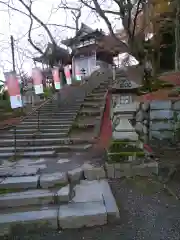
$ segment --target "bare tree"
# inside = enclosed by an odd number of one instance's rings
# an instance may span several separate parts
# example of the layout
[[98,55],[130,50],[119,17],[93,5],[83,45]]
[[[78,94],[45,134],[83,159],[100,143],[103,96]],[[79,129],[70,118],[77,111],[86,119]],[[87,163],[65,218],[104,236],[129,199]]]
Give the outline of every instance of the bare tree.
[[[52,23],[49,21],[45,23],[33,12],[32,7],[34,1],[32,0],[27,1],[23,0],[17,0],[21,5],[24,8],[20,9],[15,6],[13,1],[11,0],[7,0],[9,1],[0,1],[0,4],[2,4],[7,7],[8,12],[9,11],[11,10],[23,15],[29,19],[29,27],[27,32],[23,34],[22,38],[27,36],[28,37],[28,41],[31,45],[38,53],[43,54],[45,49],[46,48],[41,46],[43,45],[35,39],[33,39],[32,32],[37,29],[42,28],[44,29],[44,33],[48,36],[48,42],[51,42],[55,47],[57,44],[56,36],[53,35],[53,33],[52,28],[56,28],[54,32],[57,32],[57,28],[61,28],[61,32],[62,31],[64,31],[62,29],[69,29],[73,30],[77,32],[79,28],[79,23],[81,15],[82,8],[82,4],[81,4],[77,7],[68,6],[67,4],[62,1],[58,6],[56,9],[52,8],[50,13],[49,20],[51,16],[51,15],[58,12],[63,11],[67,11],[68,18],[70,13],[74,22],[74,24],[70,25],[68,25],[68,19],[66,24]],[[38,24],[38,26],[34,27],[34,23]],[[42,38],[45,38],[45,35],[43,34]]]
[[87,0],[80,0],[80,2],[90,9],[98,14],[105,22],[108,28],[111,35],[118,41],[120,41],[120,38],[119,38],[114,30],[109,16],[113,17],[117,19],[122,22],[123,27],[126,34],[127,44],[128,50],[135,58],[141,62],[143,62],[144,58],[144,52],[143,43],[145,39],[146,18],[142,17],[141,18],[142,21],[138,20],[140,19],[140,15],[144,14],[146,4],[146,0],[111,0],[111,4],[115,6],[117,10],[111,10],[106,8],[106,2],[110,2],[109,1]]

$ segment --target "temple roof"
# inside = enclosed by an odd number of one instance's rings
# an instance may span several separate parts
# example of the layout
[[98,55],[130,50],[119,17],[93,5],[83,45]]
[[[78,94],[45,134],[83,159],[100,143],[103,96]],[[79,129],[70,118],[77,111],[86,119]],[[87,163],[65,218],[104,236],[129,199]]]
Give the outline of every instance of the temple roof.
[[[88,38],[95,38],[99,41],[96,43],[98,47],[104,49],[104,51],[112,52],[113,55],[118,55],[116,54],[121,53],[128,52],[128,48],[126,44],[123,42],[119,40],[114,38],[114,37],[109,35],[105,35],[102,30],[97,30],[99,29],[94,30],[86,25],[84,24],[82,24],[80,29],[77,33],[75,37],[68,39],[62,41],[62,43],[69,47],[71,47],[73,44],[82,40],[86,40]],[[78,49],[78,51],[82,51],[80,50]]]
[[48,43],[47,47],[45,51],[41,56],[33,58],[33,60],[38,62],[45,63],[49,64],[47,63],[54,61],[52,62],[57,62],[61,61],[64,64],[69,64],[70,61],[71,63],[71,58],[69,52],[65,49],[58,46],[54,46],[52,43]]

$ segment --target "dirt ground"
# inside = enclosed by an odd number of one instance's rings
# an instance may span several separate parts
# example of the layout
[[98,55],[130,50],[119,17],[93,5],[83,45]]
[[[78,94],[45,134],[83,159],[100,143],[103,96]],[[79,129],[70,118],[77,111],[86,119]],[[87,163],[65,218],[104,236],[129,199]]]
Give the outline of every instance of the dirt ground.
[[148,240],[180,240],[180,202],[173,196],[163,189],[163,185],[159,183],[154,179],[140,178],[125,180],[114,180],[110,182],[113,191],[116,198],[120,213],[121,218],[117,223],[109,224],[105,226],[86,229],[61,231],[59,232],[43,230],[38,233],[31,233],[23,232],[22,230],[15,233],[7,239],[12,240],[60,240],[58,239],[67,240],[119,240],[139,240],[143,239]]

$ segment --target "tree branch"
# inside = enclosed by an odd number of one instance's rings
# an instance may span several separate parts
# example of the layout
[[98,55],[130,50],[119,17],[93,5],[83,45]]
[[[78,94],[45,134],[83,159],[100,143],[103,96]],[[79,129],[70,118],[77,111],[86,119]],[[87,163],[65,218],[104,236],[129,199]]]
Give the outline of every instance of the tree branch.
[[[33,19],[31,15],[29,17],[31,22],[30,23],[28,34],[28,40],[29,42],[34,48],[35,49],[42,54],[43,54],[43,51],[33,43],[31,36],[31,34],[33,23]],[[32,6],[32,2],[30,5],[30,10]]]
[[45,24],[35,15],[33,13],[27,4],[24,4],[26,3],[22,0],[18,0],[26,9],[33,18],[45,29],[53,45],[56,46],[56,43],[49,29],[46,25],[47,24]]

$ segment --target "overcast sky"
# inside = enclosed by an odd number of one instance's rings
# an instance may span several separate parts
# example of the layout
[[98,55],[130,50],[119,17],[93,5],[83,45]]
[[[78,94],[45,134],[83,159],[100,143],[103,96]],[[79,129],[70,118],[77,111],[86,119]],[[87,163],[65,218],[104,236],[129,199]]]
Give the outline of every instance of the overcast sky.
[[[10,43],[10,35],[13,35],[15,40],[15,49],[16,63],[17,71],[23,68],[25,71],[30,72],[33,65],[32,61],[29,59],[33,56],[38,55],[30,45],[27,40],[29,39],[27,35],[29,24],[29,18],[26,16],[16,11],[11,10],[8,12],[6,7],[0,3],[0,66],[5,70],[12,70],[12,65]],[[33,13],[41,19],[45,23],[50,23],[68,25],[73,26],[72,16],[70,12],[66,13],[63,9],[55,11],[60,1],[58,0],[35,0],[33,3]],[[88,10],[90,9],[84,8],[82,14],[81,21],[95,29],[98,28],[98,29],[102,28],[106,32],[108,32],[106,25],[102,19],[97,19],[93,13]],[[35,28],[32,33],[32,37],[34,41],[44,48],[49,40],[47,34],[42,28],[38,28],[38,24],[34,21],[33,29]],[[60,44],[61,40],[74,35],[74,31],[72,30],[59,27],[49,27],[58,44]],[[14,6],[15,7],[25,12],[24,8],[18,0],[13,0]],[[117,21],[112,18],[111,19],[114,27],[115,25],[117,29],[122,28],[120,21]],[[106,0],[106,5],[109,9],[111,0]],[[71,0],[71,5],[76,2],[75,0]],[[0,1],[4,2],[7,0],[2,0]],[[111,9],[115,7],[112,5]],[[73,6],[77,6],[76,4]]]

